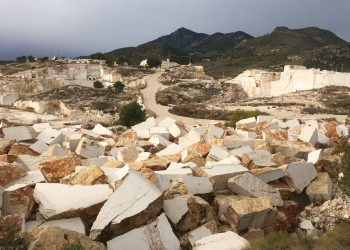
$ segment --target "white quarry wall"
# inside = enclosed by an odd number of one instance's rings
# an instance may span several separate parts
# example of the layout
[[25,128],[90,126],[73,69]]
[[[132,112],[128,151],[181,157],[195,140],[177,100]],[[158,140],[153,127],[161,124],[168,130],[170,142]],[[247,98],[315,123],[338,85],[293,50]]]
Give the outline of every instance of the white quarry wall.
[[350,73],[344,73],[329,71],[321,71],[318,69],[308,69],[303,66],[293,66],[287,65],[282,73],[261,71],[262,70],[248,70],[236,77],[235,79],[228,81],[228,83],[232,83],[240,85],[247,93],[249,97],[266,97],[277,96],[293,92],[305,90],[316,89],[328,86],[345,86],[350,87]]

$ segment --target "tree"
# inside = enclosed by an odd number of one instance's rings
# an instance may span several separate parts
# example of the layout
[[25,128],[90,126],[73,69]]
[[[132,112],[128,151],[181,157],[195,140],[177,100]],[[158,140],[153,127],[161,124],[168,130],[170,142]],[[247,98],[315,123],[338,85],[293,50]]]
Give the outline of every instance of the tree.
[[21,57],[17,57],[16,60],[17,63],[23,63],[27,62],[27,57],[25,56],[19,56]]
[[30,54],[27,58],[29,62],[34,62],[35,58],[31,55]]
[[115,90],[115,91],[119,92],[123,92],[123,91],[125,87],[125,85],[120,81],[118,81],[114,83],[113,86]]
[[47,57],[42,57],[44,58],[40,58],[40,62],[45,62],[49,60],[49,58]]
[[122,107],[122,108],[119,115],[120,116],[119,120],[119,124],[129,127],[142,122],[144,121],[146,117],[145,112],[139,104],[135,102],[132,102],[128,104]]
[[100,60],[106,60],[106,56],[102,53],[101,52],[97,52],[97,53],[91,55],[90,57],[91,59]]
[[93,84],[94,88],[100,88],[98,89],[104,88],[104,87],[103,83],[99,81],[95,81]]
[[161,66],[162,62],[162,61],[157,58],[153,57],[147,59],[147,63],[150,68],[156,68],[160,66]]

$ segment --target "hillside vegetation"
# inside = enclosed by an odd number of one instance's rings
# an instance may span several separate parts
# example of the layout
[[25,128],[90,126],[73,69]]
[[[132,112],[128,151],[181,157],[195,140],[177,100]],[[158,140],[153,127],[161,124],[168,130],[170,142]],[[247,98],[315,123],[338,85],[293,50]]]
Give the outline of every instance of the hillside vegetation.
[[109,60],[115,60],[119,63],[125,63],[138,65],[142,59],[150,58],[165,59],[170,57],[171,61],[177,62],[181,64],[186,64],[191,63],[204,65],[205,69],[208,74],[218,78],[224,76],[235,76],[247,69],[256,68],[275,70],[282,70],[284,64],[300,64],[309,67],[315,67],[329,70],[350,71],[350,44],[329,31],[315,27],[311,27],[300,29],[290,29],[286,27],[277,27],[271,33],[255,38],[248,34],[241,31],[225,34],[221,33],[217,33],[210,35],[194,32],[185,28],[181,28],[170,34],[159,38],[136,47],[123,48],[114,50],[102,55]]

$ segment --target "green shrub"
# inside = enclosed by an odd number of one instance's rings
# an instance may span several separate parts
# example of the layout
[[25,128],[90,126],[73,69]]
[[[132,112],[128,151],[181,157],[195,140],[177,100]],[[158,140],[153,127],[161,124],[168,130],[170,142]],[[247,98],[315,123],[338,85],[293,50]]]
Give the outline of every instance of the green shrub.
[[162,61],[157,58],[151,57],[147,59],[147,63],[150,69],[151,68],[156,68],[161,66],[162,62]]
[[115,91],[119,92],[123,92],[123,91],[125,87],[125,85],[121,82],[119,81],[115,83],[114,82],[113,86],[115,90]]
[[65,243],[63,247],[63,250],[85,250],[85,249],[82,245],[79,240],[74,241],[76,242]]
[[19,232],[19,229],[14,226],[11,226],[7,227],[0,227],[0,249],[13,250],[22,250],[26,249],[24,244],[24,240],[21,236]]
[[104,88],[104,87],[103,83],[99,81],[95,81],[93,84],[94,88],[100,88],[98,89]]
[[145,118],[145,113],[141,106],[137,103],[136,102],[132,102],[122,107],[122,108],[119,115],[120,116],[119,120],[119,124],[129,127],[144,121],[146,117]]
[[236,122],[238,122],[240,120],[252,117],[256,117],[264,114],[266,114],[258,110],[250,111],[243,110],[241,109],[237,109],[230,114],[232,115],[229,115],[228,120],[226,123],[226,126],[235,128],[236,126]]

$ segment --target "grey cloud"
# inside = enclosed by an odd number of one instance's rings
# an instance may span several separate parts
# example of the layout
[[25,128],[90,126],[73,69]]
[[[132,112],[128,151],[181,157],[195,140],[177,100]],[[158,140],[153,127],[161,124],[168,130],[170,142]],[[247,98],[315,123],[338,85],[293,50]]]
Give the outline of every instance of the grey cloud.
[[158,0],[19,0],[0,0],[0,59],[12,59],[19,55],[26,54],[32,54],[36,56],[50,55],[51,47],[56,54],[59,48],[60,54],[70,57],[92,53],[98,51],[106,52],[118,48],[128,46],[134,46],[169,33],[180,27],[186,27],[195,31],[208,33],[221,32],[229,32],[241,30],[253,35],[258,36],[272,31],[274,27],[282,25],[294,28],[299,28],[309,26],[316,26],[331,30],[344,39],[350,41],[350,31],[347,26],[350,22],[350,16],[348,12],[350,8],[350,0],[295,0],[291,1],[285,0],[178,0],[174,1]]

